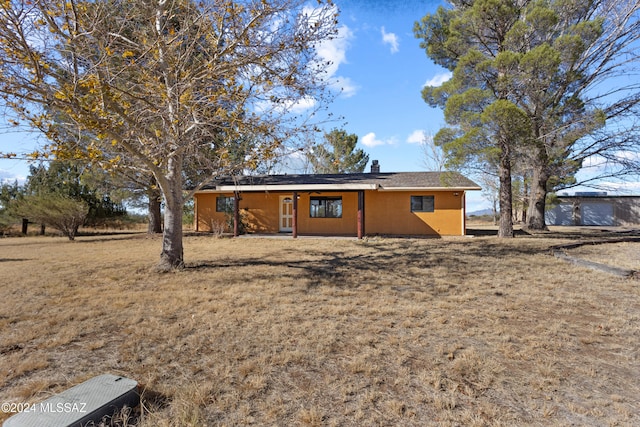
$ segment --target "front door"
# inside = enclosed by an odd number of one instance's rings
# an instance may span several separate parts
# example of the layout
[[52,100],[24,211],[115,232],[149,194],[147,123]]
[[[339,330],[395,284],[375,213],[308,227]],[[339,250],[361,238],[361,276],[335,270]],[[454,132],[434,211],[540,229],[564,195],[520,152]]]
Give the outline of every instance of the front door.
[[279,232],[293,232],[293,200],[291,196],[281,196],[280,199],[279,224]]

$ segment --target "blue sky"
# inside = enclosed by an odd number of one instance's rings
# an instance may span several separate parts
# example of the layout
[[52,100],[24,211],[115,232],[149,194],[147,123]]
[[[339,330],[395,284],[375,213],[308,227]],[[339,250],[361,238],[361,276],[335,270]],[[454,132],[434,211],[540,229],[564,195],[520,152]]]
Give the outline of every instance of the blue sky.
[[341,11],[340,20],[340,39],[335,42],[342,50],[337,59],[341,61],[335,75],[343,83],[344,93],[329,107],[333,113],[344,117],[345,122],[344,129],[359,136],[359,144],[372,158],[380,161],[382,171],[413,171],[425,169],[420,147],[425,133],[435,133],[443,123],[443,116],[440,110],[430,108],[421,98],[421,89],[428,82],[440,81],[448,75],[447,71],[433,64],[420,47],[412,31],[414,23],[427,13],[435,11],[439,2],[419,1],[389,1],[335,0]]
[[[444,2],[411,0],[405,1],[381,0],[334,0],[340,11],[340,37],[332,42],[328,58],[337,65],[334,76],[339,82],[344,92],[328,107],[331,112],[344,118],[343,128],[349,133],[359,135],[358,145],[369,154],[371,160],[378,159],[383,172],[427,171],[421,144],[427,135],[434,135],[444,123],[442,110],[429,107],[422,99],[421,90],[426,85],[438,85],[450,78],[449,71],[434,64],[419,45],[420,41],[413,36],[413,24],[428,13],[432,13]],[[482,198],[481,192],[474,191],[467,194],[467,211],[473,211],[490,207],[490,203]]]

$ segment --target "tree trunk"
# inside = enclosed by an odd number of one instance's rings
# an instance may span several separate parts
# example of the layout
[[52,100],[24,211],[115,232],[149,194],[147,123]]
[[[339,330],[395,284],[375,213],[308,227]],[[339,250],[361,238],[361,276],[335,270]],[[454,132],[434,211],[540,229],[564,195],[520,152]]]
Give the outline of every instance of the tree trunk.
[[165,203],[163,240],[162,245],[162,249],[158,271],[166,272],[184,267],[183,252],[183,239],[182,220],[184,200],[183,198],[182,177],[182,157],[177,155],[168,160],[168,174],[164,178],[162,187]]
[[534,167],[531,186],[531,197],[527,217],[527,221],[526,225],[527,229],[536,230],[547,230],[545,219],[547,188],[549,177],[549,175],[544,165],[535,165]]
[[507,142],[500,143],[501,147],[499,175],[500,185],[499,192],[500,214],[500,220],[498,233],[498,237],[503,238],[511,238],[514,236],[512,215],[513,211],[512,202],[512,196],[511,166],[510,149]]
[[522,219],[522,223],[526,225],[528,216],[527,214],[528,208],[530,201],[530,189],[528,183],[528,174],[525,173],[523,176],[523,181],[522,204],[522,214],[521,212]]
[[498,199],[495,199],[494,197],[492,209],[493,213],[493,224],[496,225],[497,225],[499,220],[498,211]]
[[70,241],[74,241],[79,229],[80,225],[78,224],[72,224],[67,232],[67,236]]
[[182,203],[175,201],[170,202],[166,199],[165,203],[164,227],[162,249],[159,267],[159,271],[168,271],[184,267],[183,252],[182,212]]
[[157,186],[155,179],[152,179],[152,183],[147,191],[148,199],[148,234],[162,233],[162,226],[161,205],[162,193]]
[[240,219],[239,208],[240,196],[239,192],[235,192],[234,195],[233,218],[233,233],[234,237],[238,237],[240,233]]

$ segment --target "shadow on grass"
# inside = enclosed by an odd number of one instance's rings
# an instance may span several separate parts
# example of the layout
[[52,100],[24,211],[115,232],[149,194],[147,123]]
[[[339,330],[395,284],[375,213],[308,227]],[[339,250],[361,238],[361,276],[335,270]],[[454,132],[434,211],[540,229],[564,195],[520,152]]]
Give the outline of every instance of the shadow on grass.
[[146,231],[132,230],[120,231],[122,230],[115,230],[111,231],[107,230],[79,230],[76,236],[82,236],[86,237],[95,236],[106,236],[129,235],[134,235],[147,234]]
[[502,245],[492,239],[484,241],[475,240],[448,241],[432,245],[424,245],[414,240],[404,239],[372,240],[360,243],[364,248],[353,247],[342,250],[309,250],[297,248],[286,248],[273,257],[253,258],[228,258],[218,261],[205,261],[188,263],[185,270],[219,270],[245,268],[252,269],[251,280],[276,281],[285,277],[305,284],[308,290],[322,286],[356,289],[362,286],[394,286],[432,283],[432,277],[429,273],[430,269],[443,269],[450,275],[473,274],[479,264],[489,265],[497,259],[503,259],[511,257],[525,257],[548,252],[546,248],[535,247],[531,245]]
[[77,234],[75,240],[70,240],[61,233],[54,235],[48,234],[44,236],[37,235],[17,236],[8,237],[1,240],[2,247],[9,247],[15,244],[22,246],[36,245],[40,246],[45,245],[58,245],[62,242],[72,244],[94,243],[96,242],[123,241],[137,239],[160,239],[162,235],[150,235],[145,232],[124,232],[120,233],[116,232],[114,233],[97,233]]
[[146,412],[157,412],[167,408],[171,402],[171,398],[167,395],[149,388],[143,386],[141,389],[140,396],[141,406],[140,410],[144,410]]
[[[466,228],[466,234],[470,236],[483,236],[481,237],[490,236],[497,236],[498,232],[498,228]],[[517,229],[513,231],[515,237],[527,236],[531,236],[531,234],[524,230],[520,229]]]

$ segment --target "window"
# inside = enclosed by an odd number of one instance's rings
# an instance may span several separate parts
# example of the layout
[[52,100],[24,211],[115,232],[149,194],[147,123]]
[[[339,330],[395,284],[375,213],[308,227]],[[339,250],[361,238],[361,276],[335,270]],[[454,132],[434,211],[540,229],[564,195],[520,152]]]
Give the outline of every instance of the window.
[[411,196],[411,212],[434,212],[434,196]]
[[222,196],[218,196],[216,199],[216,212],[233,212],[234,208],[234,197]]
[[310,197],[310,218],[342,218],[342,197]]

